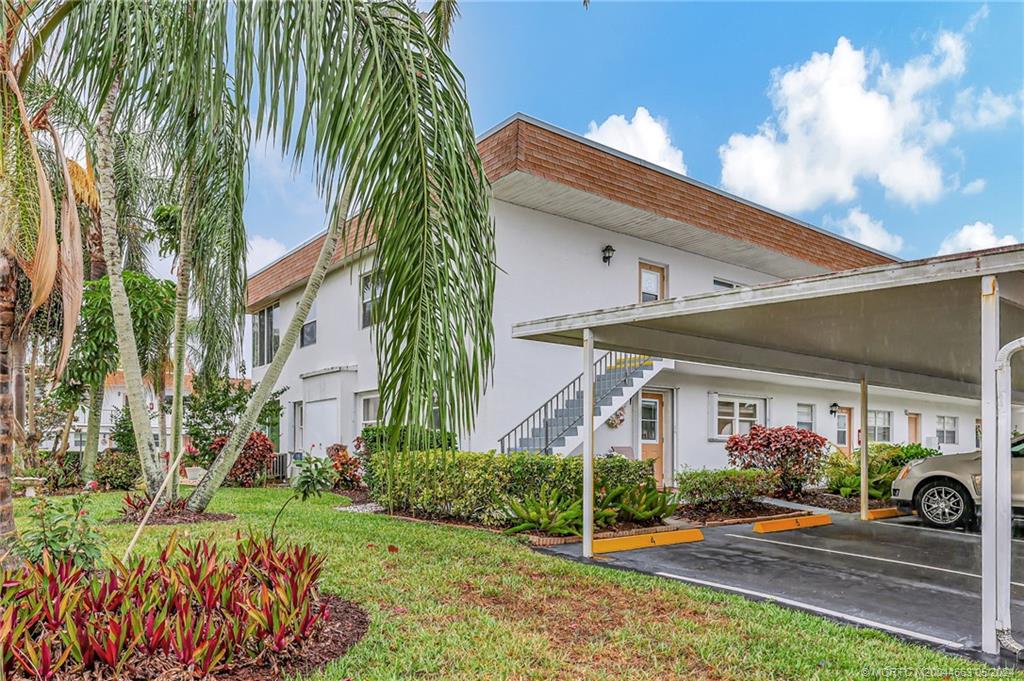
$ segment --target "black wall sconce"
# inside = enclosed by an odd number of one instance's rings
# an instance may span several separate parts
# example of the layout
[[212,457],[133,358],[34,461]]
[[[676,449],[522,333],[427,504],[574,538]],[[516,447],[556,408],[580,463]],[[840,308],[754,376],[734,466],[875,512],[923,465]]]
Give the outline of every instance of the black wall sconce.
[[608,244],[603,247],[602,252],[602,260],[605,264],[610,265],[611,260],[615,253],[615,249],[612,245]]
[[839,409],[839,405],[835,402],[833,402],[829,407],[829,414],[834,417],[837,415]]

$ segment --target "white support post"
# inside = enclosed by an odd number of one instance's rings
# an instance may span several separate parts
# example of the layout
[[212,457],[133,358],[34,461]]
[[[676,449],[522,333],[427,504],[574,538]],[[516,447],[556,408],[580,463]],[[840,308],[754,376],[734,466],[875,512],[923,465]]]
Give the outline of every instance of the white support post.
[[860,383],[860,437],[861,441],[860,456],[860,519],[866,522],[869,518],[869,484],[868,473],[869,467],[868,463],[869,455],[868,426],[868,385],[866,377],[862,377]]
[[593,557],[594,479],[594,402],[595,398],[594,383],[594,339],[592,330],[588,328],[583,330],[583,392],[582,421],[581,425],[583,438],[583,558]]
[[999,295],[997,279],[993,276],[984,276],[981,283],[981,377],[982,429],[982,648],[985,653],[996,655],[999,651],[997,615],[998,589],[997,560],[999,540],[997,522],[998,490],[997,439],[999,430],[997,405],[996,356],[999,349]]
[[[997,643],[1003,647],[1020,646],[1017,642],[1009,643],[1006,638],[1012,630],[1011,620],[1012,508],[1012,493],[1011,480],[1013,475],[1011,446],[1012,432],[1011,416],[1012,410],[1012,374],[1011,361],[1014,355],[1024,349],[1024,338],[1019,338],[1001,347],[996,357],[997,420],[996,465],[995,493],[996,499],[996,619]],[[988,485],[983,477],[983,491]],[[999,637],[1001,631],[1005,636]]]

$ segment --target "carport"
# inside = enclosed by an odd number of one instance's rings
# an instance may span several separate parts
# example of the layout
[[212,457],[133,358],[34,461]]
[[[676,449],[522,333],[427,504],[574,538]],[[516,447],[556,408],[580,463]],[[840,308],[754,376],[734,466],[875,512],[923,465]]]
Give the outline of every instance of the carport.
[[[1010,360],[1024,339],[1024,245],[892,264],[755,286],[524,322],[513,326],[514,337],[583,347],[584,403],[593,405],[594,349],[625,351],[687,361],[860,383],[861,389],[861,432],[866,433],[870,385],[981,400],[982,410],[982,481],[981,639],[983,651],[990,654],[1015,646],[1011,632],[1010,402],[1024,402],[1024,372],[1017,371],[1010,381]],[[593,555],[593,429],[584,427],[584,558]],[[867,437],[861,448],[862,482],[866,485]],[[862,518],[867,518],[867,494],[862,494]]]

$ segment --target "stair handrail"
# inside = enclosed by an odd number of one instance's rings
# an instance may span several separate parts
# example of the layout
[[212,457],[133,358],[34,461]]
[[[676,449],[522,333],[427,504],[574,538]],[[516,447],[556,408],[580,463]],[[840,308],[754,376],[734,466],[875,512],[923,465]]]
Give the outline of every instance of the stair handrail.
[[[502,437],[499,441],[499,449],[501,453],[506,453],[514,448],[522,438],[533,438],[532,432],[534,428],[543,426],[545,430],[543,447],[539,451],[549,454],[553,452],[551,444],[582,421],[582,411],[580,416],[553,435],[547,431],[549,418],[569,400],[582,391],[582,372]],[[609,350],[594,362],[595,381],[614,361],[635,361],[638,367],[652,360],[651,356]],[[596,405],[630,378],[632,372],[627,371],[620,380],[600,394],[595,393],[594,401]]]

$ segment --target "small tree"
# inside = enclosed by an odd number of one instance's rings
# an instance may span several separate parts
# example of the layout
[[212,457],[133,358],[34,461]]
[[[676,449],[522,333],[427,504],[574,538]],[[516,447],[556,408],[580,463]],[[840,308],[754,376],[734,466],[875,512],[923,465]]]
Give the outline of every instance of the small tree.
[[774,473],[778,476],[780,493],[785,499],[799,494],[806,480],[818,477],[825,456],[827,441],[824,437],[810,431],[789,426],[771,428],[754,425],[748,434],[731,436],[725,445],[730,464],[742,469],[758,469]]
[[[208,466],[220,451],[220,447],[213,448],[214,441],[229,436],[242,415],[249,400],[256,387],[246,382],[220,378],[197,381],[194,392],[185,400],[184,431],[196,451],[195,461],[203,466]],[[272,399],[265,404],[257,421],[259,425],[269,424],[280,419],[281,406],[277,399],[287,388],[283,388],[272,393]]]

